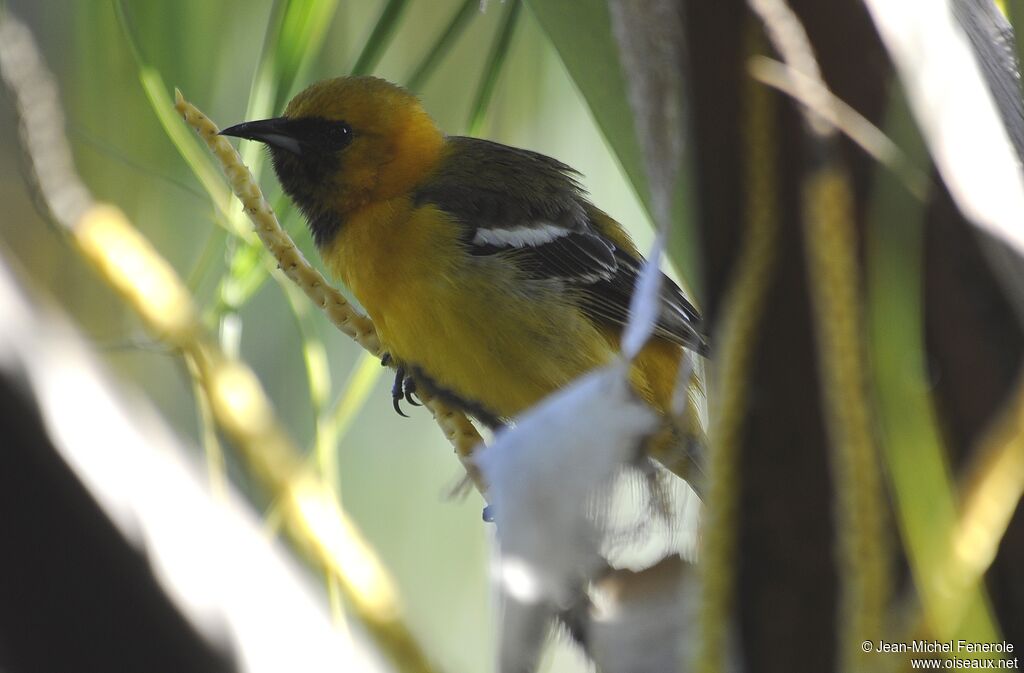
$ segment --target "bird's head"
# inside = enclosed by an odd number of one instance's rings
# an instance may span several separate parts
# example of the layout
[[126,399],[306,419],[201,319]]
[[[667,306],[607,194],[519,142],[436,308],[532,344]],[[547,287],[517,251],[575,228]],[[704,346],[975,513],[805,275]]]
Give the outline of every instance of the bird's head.
[[414,96],[405,90],[380,78],[352,76],[326,80],[313,84],[290,101],[281,117],[239,124],[223,130],[222,134],[264,142],[269,147],[275,171],[285,191],[303,210],[319,246],[328,243],[341,227],[347,214],[368,204],[400,196],[413,188],[427,176],[440,158],[445,138]]

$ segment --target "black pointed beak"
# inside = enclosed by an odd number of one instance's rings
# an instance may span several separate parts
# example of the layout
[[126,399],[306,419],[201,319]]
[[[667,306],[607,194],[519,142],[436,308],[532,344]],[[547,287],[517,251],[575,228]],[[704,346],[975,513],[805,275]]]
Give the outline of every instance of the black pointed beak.
[[286,117],[268,119],[241,123],[222,130],[218,134],[253,140],[288,151],[296,155],[302,155],[302,148],[300,142],[293,134],[291,126],[292,121]]

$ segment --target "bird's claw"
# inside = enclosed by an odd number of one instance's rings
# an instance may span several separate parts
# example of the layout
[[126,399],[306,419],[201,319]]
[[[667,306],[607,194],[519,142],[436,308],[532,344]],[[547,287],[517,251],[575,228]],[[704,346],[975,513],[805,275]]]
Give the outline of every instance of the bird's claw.
[[406,402],[413,406],[422,406],[421,402],[414,398],[417,392],[417,387],[414,379],[410,375],[403,380],[404,398]]
[[[393,409],[401,416],[408,418],[408,415],[402,411],[400,404],[403,399],[412,406],[422,406],[422,402],[414,398],[416,394],[417,388],[415,381],[411,376],[407,376],[405,368],[401,366],[397,366],[394,382],[392,387]],[[384,353],[381,358],[381,362],[382,366],[390,366],[396,364],[390,353]]]
[[399,366],[396,371],[396,375],[392,389],[393,407],[396,412],[401,416],[408,418],[408,415],[401,410],[400,403],[406,395],[404,384],[406,378],[404,368]]

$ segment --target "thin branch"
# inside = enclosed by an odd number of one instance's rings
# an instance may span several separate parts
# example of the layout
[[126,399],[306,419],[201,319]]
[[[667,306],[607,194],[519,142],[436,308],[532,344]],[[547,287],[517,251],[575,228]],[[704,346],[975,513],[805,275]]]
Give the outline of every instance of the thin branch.
[[823,81],[811,78],[784,63],[762,56],[756,56],[750,60],[748,67],[751,76],[763,83],[779,90],[795,99],[809,109],[813,108],[815,113],[844,134],[880,164],[890,170],[913,196],[923,201],[926,197],[929,184],[929,177],[912,163],[903,151],[896,145],[876,126],[854,109],[832,93]]

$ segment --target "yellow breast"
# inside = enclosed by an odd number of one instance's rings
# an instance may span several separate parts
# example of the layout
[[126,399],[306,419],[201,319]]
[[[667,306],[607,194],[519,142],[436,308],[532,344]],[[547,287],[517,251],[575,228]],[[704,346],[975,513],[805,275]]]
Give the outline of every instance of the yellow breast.
[[492,257],[468,255],[460,245],[460,225],[432,206],[415,208],[407,197],[366,206],[348,219],[338,237],[323,252],[326,264],[344,281],[375,322],[384,348],[400,363],[416,366],[442,387],[500,417],[512,417],[591,368],[605,363],[614,357],[614,342],[577,309],[568,296],[536,281],[525,282],[512,265]]

